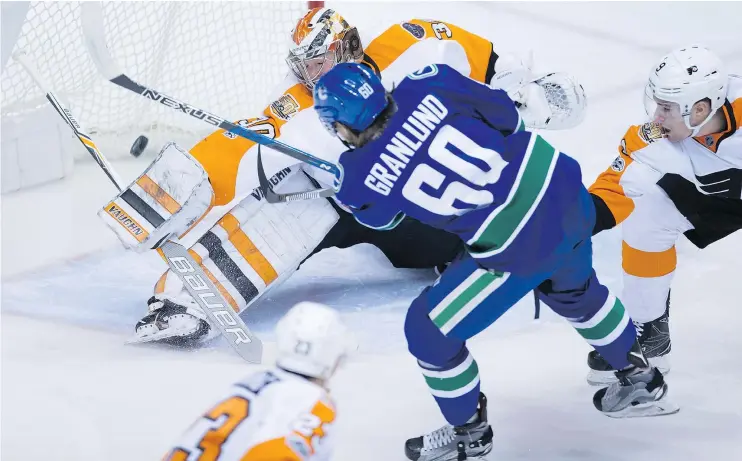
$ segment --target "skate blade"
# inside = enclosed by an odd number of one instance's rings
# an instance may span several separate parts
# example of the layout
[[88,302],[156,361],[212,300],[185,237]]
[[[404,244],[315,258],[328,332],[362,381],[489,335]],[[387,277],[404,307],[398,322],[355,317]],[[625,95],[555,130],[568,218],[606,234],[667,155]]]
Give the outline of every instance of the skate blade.
[[[436,456],[426,455],[422,455],[417,461],[457,461],[461,459],[461,453],[457,452],[448,452]],[[478,460],[487,461],[487,455],[491,452],[493,447],[491,443],[476,453],[465,454],[464,460]]]
[[125,340],[124,344],[127,345],[144,344],[161,341],[177,335],[166,333],[159,332],[154,334],[145,336],[141,336],[135,335],[126,340]]
[[631,406],[619,411],[613,412],[604,412],[603,414],[609,417],[619,419],[627,418],[648,417],[667,415],[678,413],[680,409],[678,405],[671,401],[664,399],[663,400],[650,402],[642,404]]
[[162,341],[168,339],[176,337],[186,336],[193,333],[196,330],[192,328],[180,330],[173,328],[168,328],[149,335],[143,336],[135,334],[124,342],[125,345],[139,344],[143,344]]

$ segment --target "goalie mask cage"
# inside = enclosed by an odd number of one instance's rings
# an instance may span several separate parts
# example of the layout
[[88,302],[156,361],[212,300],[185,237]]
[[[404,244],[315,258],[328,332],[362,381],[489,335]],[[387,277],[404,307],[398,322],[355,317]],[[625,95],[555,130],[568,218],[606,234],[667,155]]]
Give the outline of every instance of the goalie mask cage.
[[[126,157],[133,142],[140,135],[146,135],[150,141],[149,152],[157,152],[165,141],[174,140],[187,149],[214,128],[113,85],[99,74],[91,60],[84,41],[83,27],[95,27],[102,31],[116,63],[133,79],[228,119],[256,116],[270,100],[272,90],[288,72],[285,60],[290,29],[308,8],[322,6],[323,2],[251,2],[21,2],[13,6],[3,1],[2,138],[2,193],[63,177],[72,171],[74,160],[86,159],[88,155],[51,111],[43,93],[21,66],[10,57],[11,52],[25,51],[52,89],[88,131],[104,153],[112,159]],[[85,9],[94,9],[103,20],[92,23],[83,19]]]

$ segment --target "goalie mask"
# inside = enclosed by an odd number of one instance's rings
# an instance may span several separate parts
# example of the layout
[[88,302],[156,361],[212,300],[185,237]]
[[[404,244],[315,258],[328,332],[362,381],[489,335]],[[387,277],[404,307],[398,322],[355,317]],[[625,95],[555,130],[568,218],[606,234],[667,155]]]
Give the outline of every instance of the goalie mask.
[[311,90],[319,78],[326,73],[337,63],[359,61],[363,56],[363,49],[357,29],[349,25],[346,20],[332,9],[324,8],[314,8],[303,16],[292,31],[289,54],[286,61],[293,74]]

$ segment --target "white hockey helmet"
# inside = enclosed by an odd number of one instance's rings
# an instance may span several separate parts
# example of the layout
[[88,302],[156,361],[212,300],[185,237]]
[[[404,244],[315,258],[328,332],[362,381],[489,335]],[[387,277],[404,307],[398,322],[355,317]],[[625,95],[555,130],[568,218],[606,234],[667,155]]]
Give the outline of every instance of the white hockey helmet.
[[[649,117],[653,117],[657,106],[656,100],[665,101],[678,104],[679,108],[679,116],[683,117],[685,124],[692,132],[692,136],[696,136],[703,125],[708,122],[713,114],[725,103],[728,86],[728,75],[721,60],[705,46],[699,45],[692,45],[677,49],[662,58],[658,65],[653,68],[645,89],[645,108]],[[708,98],[711,102],[711,110],[709,116],[697,126],[691,126],[690,118],[693,105],[697,102]]]
[[292,307],[286,315],[280,319],[276,327],[277,353],[276,366],[303,375],[324,380],[330,378],[340,361],[345,357],[352,347],[352,339],[338,312],[328,306],[311,302],[301,302]]

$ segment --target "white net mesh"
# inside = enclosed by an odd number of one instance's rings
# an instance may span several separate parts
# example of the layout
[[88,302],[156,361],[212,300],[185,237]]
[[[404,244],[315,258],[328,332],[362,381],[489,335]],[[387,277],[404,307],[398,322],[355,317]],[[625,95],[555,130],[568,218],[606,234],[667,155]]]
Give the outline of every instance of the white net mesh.
[[[290,29],[307,8],[307,2],[106,2],[102,4],[107,44],[118,65],[133,79],[162,92],[229,119],[253,116],[267,103],[272,87],[282,79],[287,70],[284,60]],[[211,127],[113,85],[98,74],[84,46],[79,2],[32,2],[13,51],[24,50],[34,62],[51,87],[90,133],[105,153],[112,158],[126,156],[133,140],[141,134],[147,135],[156,150],[165,140],[176,140],[186,148],[211,131]],[[43,94],[19,64],[10,59],[2,72],[2,117],[25,117],[47,104]],[[81,148],[79,158],[87,155]]]

